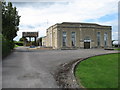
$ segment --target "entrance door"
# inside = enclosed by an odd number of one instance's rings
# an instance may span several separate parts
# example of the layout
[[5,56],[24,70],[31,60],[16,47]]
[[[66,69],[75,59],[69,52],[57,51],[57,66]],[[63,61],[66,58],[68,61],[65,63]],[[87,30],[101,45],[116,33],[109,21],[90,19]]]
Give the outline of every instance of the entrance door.
[[85,49],[89,49],[90,47],[90,42],[84,42],[84,47]]

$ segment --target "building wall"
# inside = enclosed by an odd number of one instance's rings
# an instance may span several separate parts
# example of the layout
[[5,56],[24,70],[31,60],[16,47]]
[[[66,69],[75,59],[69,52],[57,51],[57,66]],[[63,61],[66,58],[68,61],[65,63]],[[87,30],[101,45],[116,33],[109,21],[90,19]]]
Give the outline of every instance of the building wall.
[[108,47],[111,47],[111,27],[109,26],[103,26],[96,24],[84,24],[76,23],[78,24],[74,23],[63,23],[59,24],[56,24],[48,28],[46,34],[47,32],[46,41],[46,46],[49,47],[53,47],[53,49],[59,49],[63,48],[63,46],[62,42],[63,38],[62,36],[63,32],[66,32],[67,36],[67,40],[66,44],[67,43],[66,47],[69,48],[74,48],[72,47],[71,38],[71,33],[74,32],[76,33],[76,44],[75,48],[84,48],[84,42],[87,40],[85,40],[88,36],[90,39],[90,48],[98,48],[97,41],[97,32],[100,32],[100,48],[103,47],[104,47],[104,33],[106,32],[108,34],[108,38],[107,43],[108,41]]
[[47,39],[45,38],[47,37],[43,37],[42,40],[42,46],[46,46]]
[[81,34],[80,40],[81,38],[80,44],[81,42],[80,48],[84,48],[84,41],[86,37],[89,37],[91,41],[90,44],[90,48],[92,48],[93,47],[95,43],[94,44],[95,38],[94,39],[95,35],[95,30],[90,28],[82,28],[80,32]]
[[67,33],[67,47],[72,47],[71,38],[71,33],[74,32],[76,33],[76,38],[75,36],[76,40],[76,47],[79,47],[79,31],[80,33],[79,29],[67,28],[63,28],[60,33],[60,37],[61,39],[60,40],[61,43],[60,46],[61,49],[63,45],[62,42],[63,42],[62,39],[62,33],[65,32]]
[[81,29],[80,34],[80,39],[81,43],[80,41],[80,47],[83,48],[84,48],[84,41],[85,37],[90,37],[91,40],[90,45],[91,48],[95,48],[98,47],[97,42],[97,32],[100,32],[100,38],[101,36],[100,41],[100,48],[103,47],[104,47],[104,33],[106,32],[108,35],[108,41],[107,39],[108,43],[108,47],[111,47],[111,30],[102,29],[104,30],[98,29]]

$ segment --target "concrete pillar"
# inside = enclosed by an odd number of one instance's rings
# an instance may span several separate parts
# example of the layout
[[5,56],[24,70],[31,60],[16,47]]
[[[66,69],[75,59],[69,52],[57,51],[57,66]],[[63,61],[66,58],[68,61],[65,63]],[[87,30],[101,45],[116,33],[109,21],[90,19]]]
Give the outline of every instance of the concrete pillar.
[[36,45],[36,37],[34,37],[35,39],[35,47]]
[[29,37],[29,41],[31,42],[31,37]]

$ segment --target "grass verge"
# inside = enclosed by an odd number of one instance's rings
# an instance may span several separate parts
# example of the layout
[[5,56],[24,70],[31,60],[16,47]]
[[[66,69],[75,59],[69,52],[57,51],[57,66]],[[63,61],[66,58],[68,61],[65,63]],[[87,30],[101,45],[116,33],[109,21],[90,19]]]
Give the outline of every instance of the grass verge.
[[120,48],[115,48],[117,49],[113,49],[116,50],[120,50]]
[[14,48],[19,47],[21,46],[15,44]]
[[82,84],[84,87],[89,88],[118,88],[118,55],[120,55],[120,53],[118,54],[111,54],[99,56],[92,57],[83,61],[77,65],[76,69],[75,70],[75,75],[79,84]]

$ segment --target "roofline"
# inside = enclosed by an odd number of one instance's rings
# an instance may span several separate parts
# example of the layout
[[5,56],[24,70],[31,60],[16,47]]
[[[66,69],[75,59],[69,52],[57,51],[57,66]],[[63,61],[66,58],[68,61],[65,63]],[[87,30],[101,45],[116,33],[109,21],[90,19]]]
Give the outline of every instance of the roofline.
[[105,26],[109,26],[112,27],[109,25],[103,25],[95,23],[89,23],[77,22],[63,22],[60,24],[85,24],[94,25]]
[[76,22],[63,22],[61,23],[57,23],[47,28],[48,29],[55,26],[55,25],[68,24],[82,24],[95,25],[108,27],[113,27],[109,25],[104,25],[93,23],[88,23]]
[[47,29],[48,29],[56,25],[60,25],[62,23],[57,23],[53,25],[48,27]]

